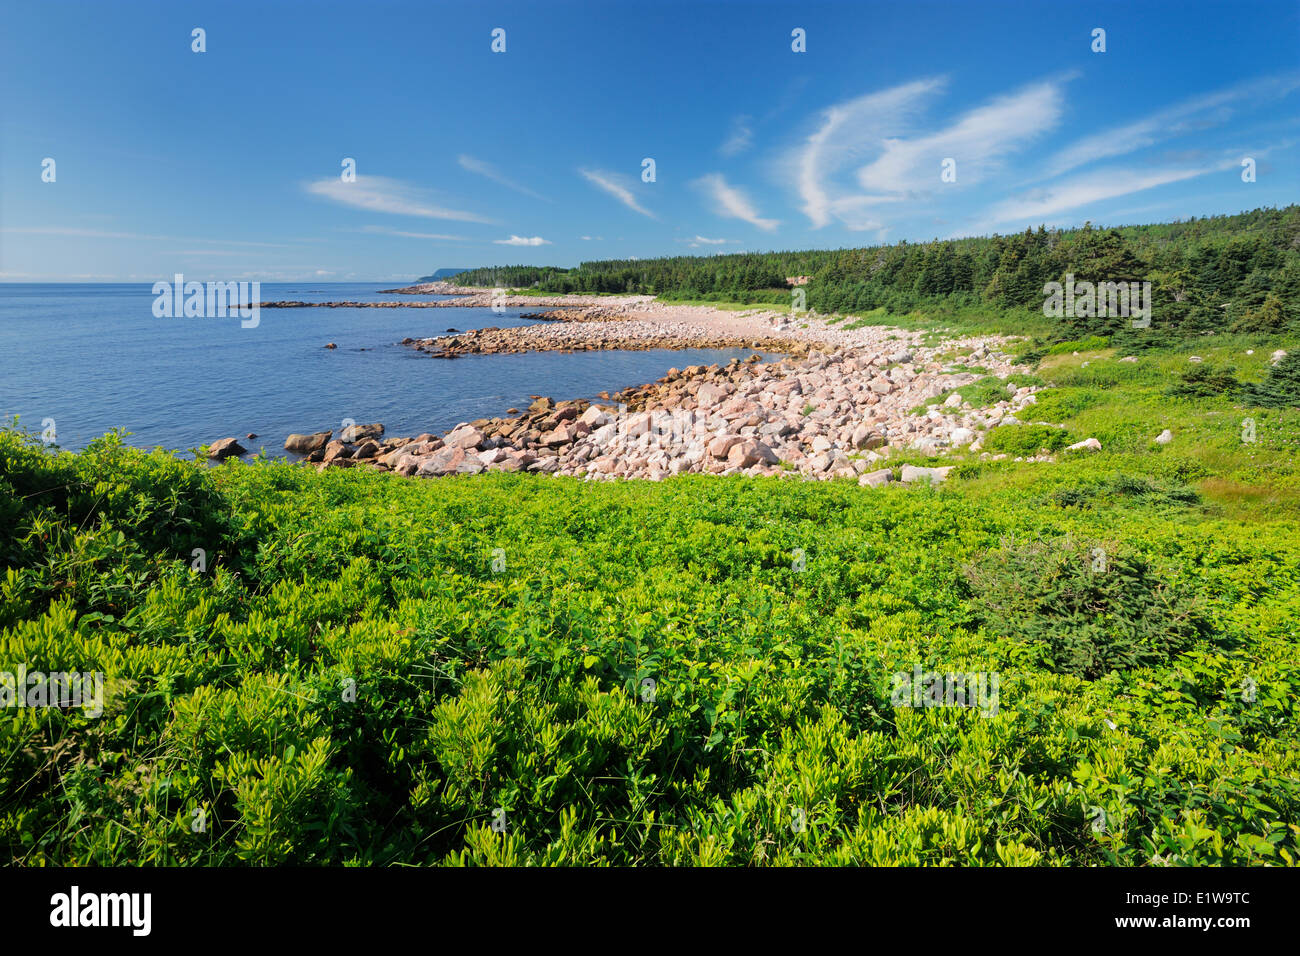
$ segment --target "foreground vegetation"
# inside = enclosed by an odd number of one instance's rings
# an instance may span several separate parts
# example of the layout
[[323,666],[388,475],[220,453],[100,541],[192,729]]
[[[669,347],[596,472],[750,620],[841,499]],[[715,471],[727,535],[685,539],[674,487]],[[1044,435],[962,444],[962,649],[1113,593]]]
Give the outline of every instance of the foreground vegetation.
[[[1105,338],[1040,356],[1041,418],[1074,437],[1097,436],[1102,453],[1041,464],[966,460],[940,489],[860,488],[852,484],[704,477],[595,485],[523,474],[417,481],[358,471],[315,472],[271,462],[204,465],[129,449],[111,435],[80,454],[52,453],[14,429],[0,435],[0,670],[104,671],[110,687],[103,714],[23,707],[0,718],[0,838],[12,862],[60,864],[1294,864],[1300,854],[1300,645],[1300,476],[1294,466],[1300,423],[1296,407],[1246,404],[1257,389],[1283,394],[1286,376],[1268,375],[1267,344],[1222,337],[1200,351],[1213,374],[1194,371],[1185,354],[1158,351],[1124,364]],[[997,674],[997,709],[897,706],[895,673]]]

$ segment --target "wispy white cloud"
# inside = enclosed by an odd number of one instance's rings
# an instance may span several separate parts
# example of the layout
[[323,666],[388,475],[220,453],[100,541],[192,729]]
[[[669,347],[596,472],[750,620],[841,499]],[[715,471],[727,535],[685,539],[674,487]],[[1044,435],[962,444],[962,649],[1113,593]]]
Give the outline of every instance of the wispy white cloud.
[[504,239],[492,240],[496,244],[508,245],[515,246],[539,246],[549,244],[551,242],[539,236],[529,237],[524,237],[512,234],[509,239]]
[[895,194],[932,187],[939,181],[941,161],[948,158],[955,159],[959,183],[974,183],[986,178],[1001,158],[1026,146],[1030,141],[1058,125],[1063,111],[1061,86],[1055,82],[1040,82],[1006,96],[1002,96],[967,112],[945,129],[908,139],[891,138],[884,141],[882,154],[858,171],[858,182],[865,189]]
[[1054,177],[1089,163],[1131,153],[1190,132],[1198,132],[1228,122],[1243,106],[1247,108],[1262,101],[1281,98],[1300,87],[1300,75],[1290,74],[1245,82],[1219,91],[1190,99],[1121,126],[1113,126],[1075,141],[1048,161],[1044,178]]
[[44,235],[80,238],[97,238],[118,240],[165,241],[234,246],[244,246],[274,248],[286,248],[287,244],[262,242],[143,234],[139,233],[101,230],[76,227],[0,227],[0,233],[27,235]]
[[[921,111],[948,86],[946,77],[929,77],[875,92],[824,109],[813,132],[786,157],[785,166],[814,229],[837,220],[851,230],[884,228],[877,206],[907,200],[938,187],[942,160],[952,158],[957,162],[958,182],[971,183],[987,178],[1005,157],[1057,125],[1063,112],[1061,85],[1065,78],[1039,82],[970,110],[945,127],[928,132],[917,130]],[[847,185],[839,178],[844,171],[865,160],[856,173],[856,185]]]
[[458,158],[459,165],[463,168],[522,194],[544,201],[551,202],[552,200],[513,180],[501,173],[490,163],[462,153]]
[[[35,280],[46,281],[72,282],[81,281],[107,281],[119,279],[116,274],[48,274],[0,271],[0,281],[31,281]],[[127,278],[135,279],[134,275]]]
[[473,241],[468,237],[455,235],[426,233],[403,230],[377,225],[369,225],[364,227],[360,231],[366,233],[388,235],[398,237],[425,240],[458,241]]
[[996,204],[988,211],[986,224],[990,226],[1008,223],[1033,224],[1047,221],[1061,213],[1087,205],[1233,168],[1238,162],[1234,159],[1207,166],[1160,169],[1127,169],[1109,168],[1074,177],[1057,184],[1033,190]]
[[691,248],[699,248],[705,246],[717,246],[729,244],[737,244],[742,241],[737,239],[717,238],[710,238],[697,235],[690,238],[681,238],[674,240],[680,243],[685,243]]
[[741,190],[728,184],[722,174],[712,173],[695,180],[694,185],[702,189],[711,199],[715,212],[719,215],[742,220],[766,231],[772,231],[780,224],[779,220],[761,218],[749,197]]
[[306,192],[341,204],[374,212],[489,224],[493,221],[474,213],[446,208],[430,203],[421,190],[400,181],[384,177],[357,175],[355,182],[345,182],[339,177],[332,177],[305,184]]
[[817,127],[798,148],[786,158],[805,212],[815,229],[828,225],[837,213],[838,194],[843,191],[831,185],[830,178],[847,164],[861,157],[869,150],[877,150],[884,136],[902,131],[927,98],[943,88],[946,81],[942,76],[915,81],[829,107],[820,114]]
[[653,219],[657,218],[654,214],[640,205],[627,184],[626,178],[610,172],[583,168],[579,170],[582,176],[601,189],[613,196],[626,206],[636,212]]
[[750,148],[753,142],[752,116],[741,115],[734,118],[728,137],[719,148],[719,152],[725,156],[734,156]]

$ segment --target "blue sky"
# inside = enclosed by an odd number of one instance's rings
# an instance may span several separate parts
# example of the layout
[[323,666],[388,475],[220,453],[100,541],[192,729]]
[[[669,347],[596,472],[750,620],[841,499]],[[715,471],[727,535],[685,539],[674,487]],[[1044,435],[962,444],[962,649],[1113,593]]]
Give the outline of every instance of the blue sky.
[[[845,247],[1015,231],[1029,225],[1148,222],[1292,203],[1300,199],[1300,8],[1295,2],[750,3],[598,3],[172,2],[4,3],[0,11],[0,281],[153,281],[182,271],[190,278],[343,281],[408,279],[438,268],[776,249]],[[206,30],[206,53],[191,51],[194,27]],[[341,180],[343,158],[356,159],[356,182]],[[1094,28],[1106,30],[1106,53],[1092,52]],[[1256,182],[1241,181],[1244,157],[1255,159]],[[505,53],[491,51],[494,28],[505,29]],[[793,29],[806,32],[806,52],[792,52]],[[45,158],[55,159],[55,182],[41,181]],[[655,160],[655,182],[642,181],[643,159]],[[942,182],[943,160],[955,161],[955,182]]]

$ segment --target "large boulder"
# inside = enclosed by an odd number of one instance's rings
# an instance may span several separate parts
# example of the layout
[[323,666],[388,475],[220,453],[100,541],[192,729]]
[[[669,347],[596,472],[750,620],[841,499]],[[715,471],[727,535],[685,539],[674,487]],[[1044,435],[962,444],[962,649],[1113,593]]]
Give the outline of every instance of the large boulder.
[[285,450],[302,454],[308,454],[323,449],[332,436],[332,430],[317,433],[307,434],[294,433],[288,436],[284,444]]
[[575,426],[567,422],[560,424],[551,431],[541,436],[541,444],[546,447],[557,448],[572,442],[578,434]]
[[468,424],[461,424],[444,437],[444,443],[446,447],[472,450],[481,447],[486,437],[480,429]]
[[605,425],[610,421],[610,417],[603,409],[598,406],[592,405],[587,408],[580,417],[579,421],[595,429]]
[[653,423],[651,414],[647,412],[643,412],[627,416],[624,423],[623,431],[626,438],[636,438],[648,433],[652,430]]
[[763,443],[754,439],[745,439],[731,447],[727,455],[727,463],[729,467],[747,468],[757,464],[772,465],[779,463],[779,459],[770,447]]
[[1066,451],[1089,451],[1096,452],[1101,450],[1101,443],[1095,438],[1089,438],[1067,446]]
[[477,474],[486,468],[477,457],[463,448],[448,445],[425,458],[419,467],[418,474],[423,477],[441,476],[456,473]]
[[233,456],[241,456],[248,451],[233,437],[229,437],[218,440],[209,445],[208,458],[218,460]]
[[412,457],[417,453],[412,445],[408,444],[387,452],[380,456],[379,461],[384,465],[390,468],[396,468],[403,457]]
[[541,458],[527,465],[526,470],[544,474],[551,474],[559,470],[561,466],[558,457],[554,456]]
[[722,401],[728,394],[727,390],[722,386],[711,383],[706,383],[699,388],[696,394],[696,400],[700,406],[713,405]]
[[934,484],[942,483],[947,477],[953,466],[933,467],[924,467],[909,465],[903,465],[900,478],[903,483],[912,483],[922,481],[929,481]]
[[323,459],[324,463],[332,463],[340,460],[352,458],[352,450],[340,440],[331,440],[325,447],[325,451]]
[[377,439],[383,435],[385,428],[383,424],[377,423],[372,424],[352,425],[343,429],[339,436],[340,441],[350,444],[372,438]]
[[860,424],[854,429],[849,442],[855,449],[862,450],[874,449],[884,444],[884,437],[865,424]]
[[869,486],[876,487],[886,485],[892,481],[892,469],[882,469],[866,473],[859,476],[858,483],[861,486]]
[[741,436],[735,435],[721,435],[708,444],[708,450],[709,454],[718,459],[726,459],[731,449],[731,448],[742,441]]

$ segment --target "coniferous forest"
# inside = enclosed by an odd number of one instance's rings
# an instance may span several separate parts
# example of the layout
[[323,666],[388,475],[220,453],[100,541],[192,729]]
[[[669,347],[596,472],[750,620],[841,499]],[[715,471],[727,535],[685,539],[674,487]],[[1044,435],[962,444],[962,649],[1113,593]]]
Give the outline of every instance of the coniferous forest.
[[[503,266],[470,270],[455,276],[455,283],[477,286],[496,285],[559,293],[657,294],[665,298],[777,303],[791,299],[786,277],[808,276],[806,306],[820,313],[861,313],[882,308],[895,315],[913,310],[956,313],[963,309],[1042,310],[1045,284],[1073,275],[1075,281],[1150,281],[1157,326],[1139,339],[1154,342],[1210,332],[1280,332],[1300,322],[1295,303],[1300,300],[1300,205],[1258,210],[1238,214],[1150,225],[1062,230],[1041,227],[1010,235],[820,251],[764,252],[585,262],[574,268]],[[1068,318],[1057,325],[1057,341],[1128,331],[1126,319],[1115,315]]]

